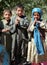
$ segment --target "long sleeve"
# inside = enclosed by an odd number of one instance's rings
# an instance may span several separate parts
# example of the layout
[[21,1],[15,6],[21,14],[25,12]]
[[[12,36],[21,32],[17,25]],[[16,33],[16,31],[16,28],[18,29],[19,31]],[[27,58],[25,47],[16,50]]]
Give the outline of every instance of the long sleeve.
[[10,23],[10,31],[12,34],[15,33],[16,29],[15,21],[16,17],[12,17]]
[[41,28],[45,28],[45,23],[43,22],[41,22],[40,26]]
[[32,22],[30,22],[30,24],[28,28],[28,29],[31,33],[34,29],[34,23]]
[[23,17],[25,18],[21,18],[20,25],[21,28],[27,29],[29,25],[29,21],[28,21],[27,17]]

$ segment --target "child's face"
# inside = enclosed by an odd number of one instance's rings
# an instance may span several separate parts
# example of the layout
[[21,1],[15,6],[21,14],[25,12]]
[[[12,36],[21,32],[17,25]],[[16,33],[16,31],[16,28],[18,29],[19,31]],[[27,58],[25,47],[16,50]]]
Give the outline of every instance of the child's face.
[[7,21],[10,20],[11,14],[9,12],[5,12],[3,15],[6,21],[7,19]]
[[18,7],[16,11],[16,13],[18,16],[22,16],[23,14],[23,9]]
[[40,18],[40,14],[36,12],[34,14],[34,19],[39,20]]

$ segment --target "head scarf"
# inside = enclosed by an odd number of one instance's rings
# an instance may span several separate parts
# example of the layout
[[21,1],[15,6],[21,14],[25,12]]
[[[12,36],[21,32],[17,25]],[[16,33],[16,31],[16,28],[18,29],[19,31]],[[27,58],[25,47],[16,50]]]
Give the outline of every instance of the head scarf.
[[34,8],[32,11],[32,20],[34,20],[34,16],[33,18],[35,12],[39,13],[40,17],[40,21],[41,19],[41,17],[43,13],[41,9],[39,8]]
[[[43,44],[41,38],[39,30],[38,31],[39,23],[36,23],[35,28],[34,28],[34,41],[35,41],[35,45],[36,45],[37,51],[39,55],[43,55],[44,54],[44,48],[43,48]],[[42,10],[40,8],[35,8],[32,10],[32,18],[35,18],[33,17],[34,12],[38,12],[40,14],[40,17],[41,17],[42,14]],[[33,19],[34,22],[34,19]],[[41,18],[40,18],[41,19]]]
[[42,15],[42,10],[39,8],[35,8],[32,10],[32,14],[33,16],[34,12],[38,12],[40,15],[41,17]]

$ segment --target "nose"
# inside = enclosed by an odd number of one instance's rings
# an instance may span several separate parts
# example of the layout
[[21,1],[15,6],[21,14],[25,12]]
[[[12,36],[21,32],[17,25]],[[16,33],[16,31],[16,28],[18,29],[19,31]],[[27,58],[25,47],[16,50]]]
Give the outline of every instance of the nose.
[[37,15],[34,17],[39,17]]
[[9,15],[6,16],[9,17]]
[[21,13],[21,12],[22,11],[18,12]]
[[35,18],[38,18],[38,16],[35,16]]

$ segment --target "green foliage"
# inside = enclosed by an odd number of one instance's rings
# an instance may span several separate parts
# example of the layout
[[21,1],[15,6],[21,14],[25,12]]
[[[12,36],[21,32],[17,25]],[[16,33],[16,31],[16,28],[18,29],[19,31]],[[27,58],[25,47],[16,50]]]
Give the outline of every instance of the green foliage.
[[44,14],[47,12],[47,0],[0,0],[0,16],[1,16],[3,9],[6,8],[13,9],[18,3],[22,3],[24,5],[26,14],[26,16],[27,14],[29,19],[31,15],[31,10],[35,7],[39,7],[43,10]]

